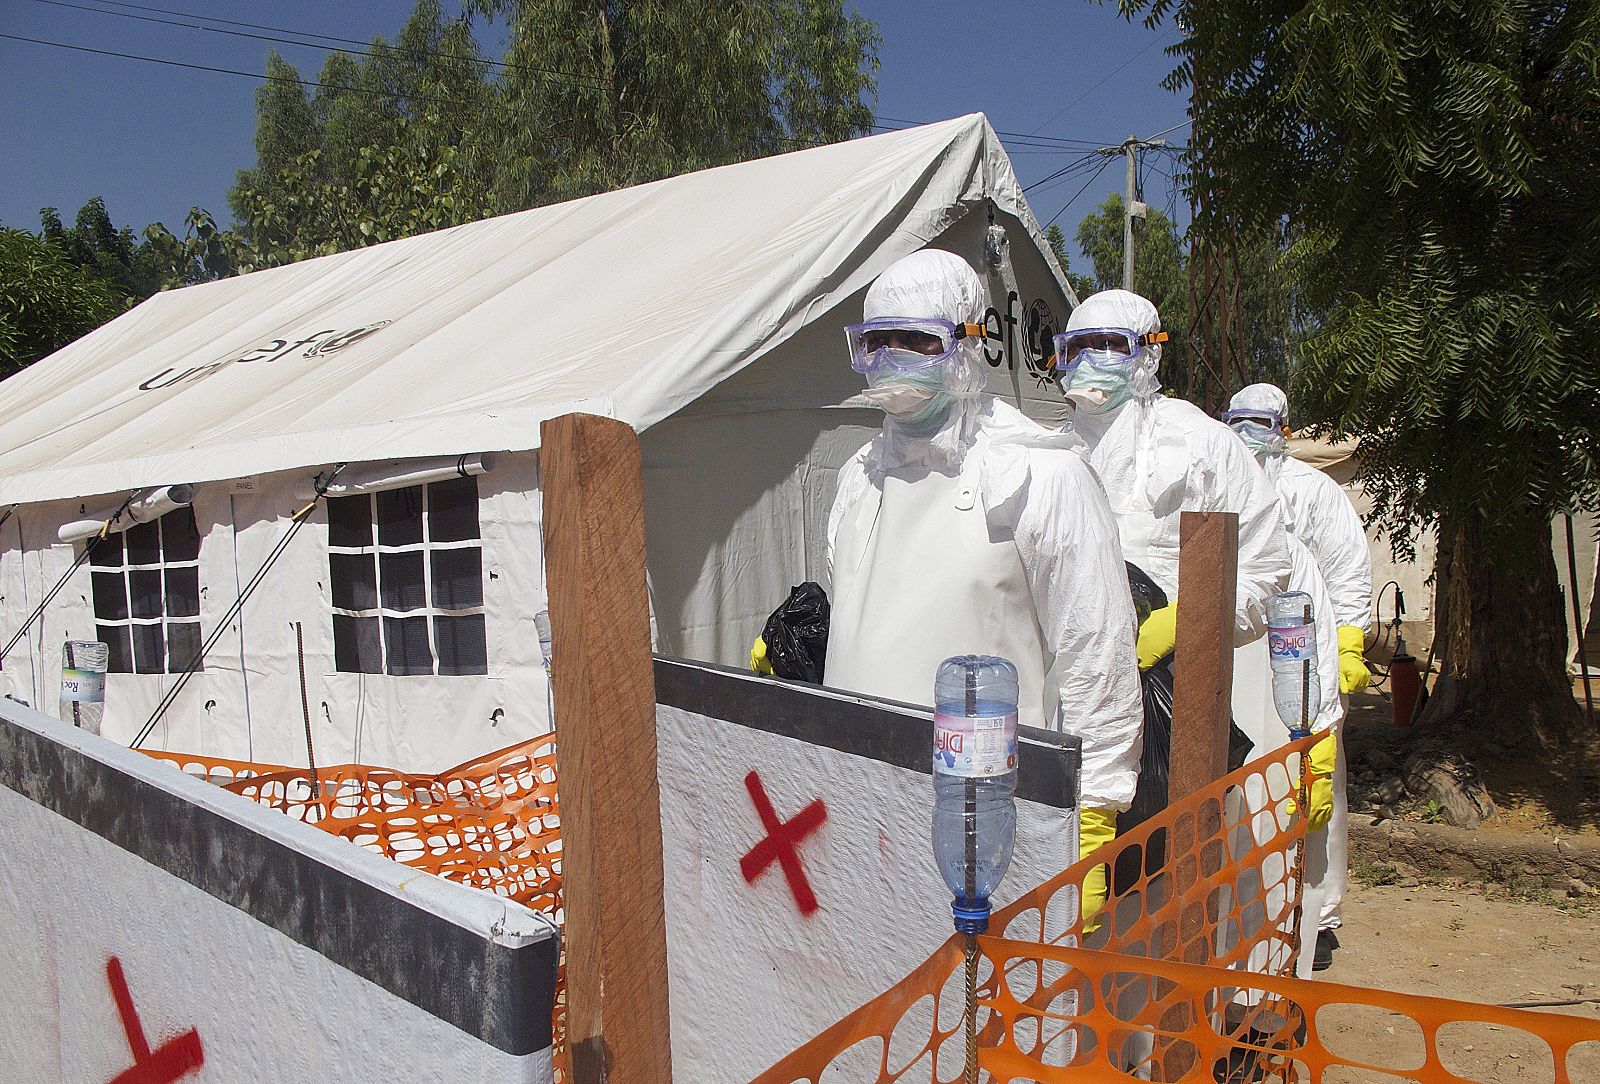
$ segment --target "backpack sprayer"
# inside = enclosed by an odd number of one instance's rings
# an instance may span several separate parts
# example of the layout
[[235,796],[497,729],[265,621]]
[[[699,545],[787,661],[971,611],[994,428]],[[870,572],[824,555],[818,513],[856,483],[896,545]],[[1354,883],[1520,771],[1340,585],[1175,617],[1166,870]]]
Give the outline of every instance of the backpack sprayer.
[[1395,635],[1396,649],[1388,664],[1388,672],[1392,709],[1392,725],[1396,727],[1410,727],[1427,700],[1427,690],[1422,684],[1416,658],[1410,654],[1402,633],[1402,625],[1405,609],[1403,592],[1396,581],[1390,581],[1395,593],[1394,614],[1389,624]]

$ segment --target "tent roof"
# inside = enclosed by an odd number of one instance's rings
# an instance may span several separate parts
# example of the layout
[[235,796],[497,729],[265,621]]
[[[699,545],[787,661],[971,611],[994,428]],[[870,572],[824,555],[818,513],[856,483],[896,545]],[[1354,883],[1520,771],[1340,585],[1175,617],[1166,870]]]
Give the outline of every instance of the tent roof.
[[537,447],[539,420],[576,410],[618,417],[642,430],[682,408],[857,290],[895,259],[926,244],[986,197],[1021,221],[1048,259],[1049,252],[996,135],[980,113],[963,118],[682,176],[161,294],[0,384],[0,501],[11,503],[111,493],[152,485],[218,480],[330,463]]

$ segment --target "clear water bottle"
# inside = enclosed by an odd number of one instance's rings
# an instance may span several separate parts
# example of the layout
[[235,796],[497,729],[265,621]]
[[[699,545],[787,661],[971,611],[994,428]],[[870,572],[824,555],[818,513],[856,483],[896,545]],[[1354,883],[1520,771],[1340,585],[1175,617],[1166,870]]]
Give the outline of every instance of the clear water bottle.
[[1294,737],[1307,735],[1321,708],[1315,621],[1311,596],[1303,592],[1286,592],[1268,598],[1268,633],[1272,672],[1273,699],[1279,716]]
[[95,641],[69,641],[63,644],[62,676],[59,703],[60,719],[99,735],[104,711],[105,681],[109,652],[106,643]]
[[1014,800],[1017,766],[1017,724],[1018,678],[1016,668],[1003,657],[968,655],[949,658],[941,664],[936,674],[933,773],[935,792],[933,843],[936,862],[954,898],[952,908],[958,933],[980,933],[987,929],[991,896],[1010,865],[1017,821]]

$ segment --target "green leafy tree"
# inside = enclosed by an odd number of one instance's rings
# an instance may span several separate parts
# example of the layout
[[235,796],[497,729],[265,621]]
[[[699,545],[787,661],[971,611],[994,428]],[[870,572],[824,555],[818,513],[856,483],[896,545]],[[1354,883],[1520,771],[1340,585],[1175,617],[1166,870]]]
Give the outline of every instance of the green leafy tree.
[[1286,222],[1295,230],[1290,263],[1297,290],[1318,319],[1308,326],[1293,389],[1297,417],[1359,440],[1360,479],[1375,498],[1374,515],[1402,551],[1423,527],[1440,532],[1438,647],[1444,673],[1422,723],[1490,736],[1500,745],[1557,745],[1577,733],[1579,718],[1564,669],[1566,636],[1549,534],[1553,514],[1595,505],[1600,494],[1600,259],[1600,9],[1591,3],[1516,0],[1376,1],[1356,9],[1324,0],[1297,3],[1157,0],[1124,4],[1156,21],[1174,13],[1185,34],[1174,85],[1202,75],[1191,166],[1216,195],[1197,229],[1273,230]]
[[112,283],[74,261],[62,245],[32,232],[0,226],[0,376],[9,376],[63,346],[124,310],[123,298]]
[[332,53],[315,79],[321,85],[310,95],[296,68],[275,53],[267,58],[267,83],[257,91],[256,166],[241,171],[229,197],[237,226],[232,249],[243,271],[358,247],[483,218],[494,210],[490,198],[497,170],[494,148],[496,125],[514,123],[499,107],[502,97],[487,77],[488,67],[465,20],[447,18],[437,0],[421,0],[392,44],[379,36],[362,54]]
[[[563,0],[474,0],[460,18],[447,18],[437,0],[421,0],[393,44],[377,38],[364,55],[334,54],[316,78],[323,86],[308,96],[295,68],[276,55],[268,58],[268,82],[257,94],[256,166],[241,172],[230,199],[239,231],[239,261],[248,268],[337,251],[701,168],[848,137],[868,129],[878,39],[873,24],[845,11],[840,0],[754,0],[744,4],[692,6],[666,0],[581,4]],[[477,20],[502,24],[508,43],[502,63],[487,62],[472,35]]]
[[854,136],[869,129],[879,40],[874,24],[845,9],[841,0],[751,0],[736,4],[687,4],[677,0],[476,0],[475,11],[505,21],[510,37],[501,92],[513,122],[502,127],[502,164],[496,191],[497,206],[510,210]]

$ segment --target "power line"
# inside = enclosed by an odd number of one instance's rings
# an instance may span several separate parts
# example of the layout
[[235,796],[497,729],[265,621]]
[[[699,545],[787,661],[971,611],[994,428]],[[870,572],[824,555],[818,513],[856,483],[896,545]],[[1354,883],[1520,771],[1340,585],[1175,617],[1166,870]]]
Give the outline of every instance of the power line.
[[[267,75],[235,69],[82,46],[4,33],[0,33],[0,38],[104,56],[148,62],[168,66],[236,76],[257,80],[297,83],[304,86],[389,98],[400,97],[396,92],[330,84],[302,78],[291,80],[286,77]],[[403,96],[414,100],[469,107],[481,104],[463,100],[442,98],[419,94],[407,94]]]
[[[382,56],[370,49],[372,42],[309,31],[219,18],[196,13],[123,2],[119,0],[97,0],[108,7],[133,9],[129,11],[109,10],[61,0],[34,0],[39,3],[93,13],[219,34],[294,45],[331,52],[350,52],[368,56]],[[417,51],[429,56],[504,69],[532,72],[595,89],[601,88],[602,84],[581,74],[533,65],[511,63],[484,58],[424,49]],[[132,13],[135,11],[150,12],[274,33],[262,34],[185,22]],[[341,45],[325,45],[300,39],[317,38]],[[273,36],[293,33],[297,38]],[[403,47],[390,46],[398,52]]]
[[1112,78],[1162,40],[1161,36],[1157,35],[1142,48],[1106,75],[1098,82],[1080,94],[1058,110],[1034,130],[1035,135],[1048,126],[1070,109],[1103,86]]
[[1078,191],[1047,221],[1041,229],[1047,229],[1096,181],[1113,159],[1111,156],[1106,156],[1100,166]]

